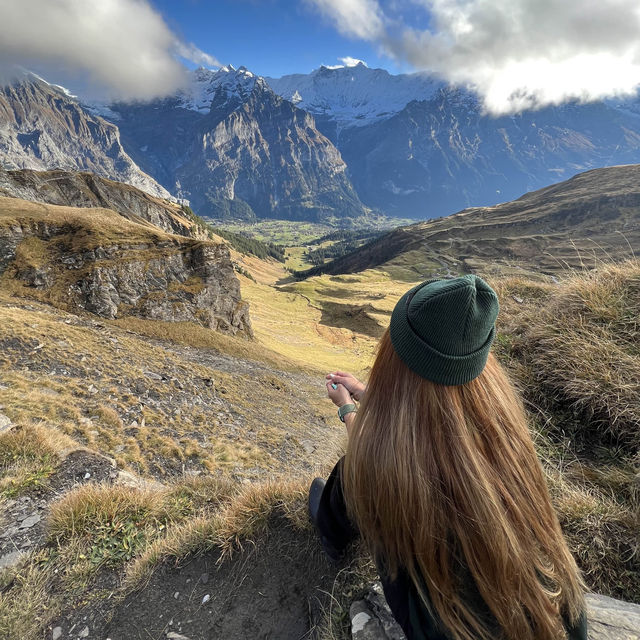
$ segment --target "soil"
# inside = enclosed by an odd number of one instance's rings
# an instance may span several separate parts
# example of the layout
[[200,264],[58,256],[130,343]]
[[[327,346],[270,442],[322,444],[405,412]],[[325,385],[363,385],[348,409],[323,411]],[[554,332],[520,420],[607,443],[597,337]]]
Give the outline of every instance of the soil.
[[[330,608],[332,587],[339,569],[327,559],[313,533],[296,531],[282,519],[271,525],[268,535],[256,543],[244,543],[244,549],[221,561],[217,550],[194,557],[178,566],[165,563],[157,569],[149,582],[141,591],[132,594],[112,612],[76,612],[76,616],[70,616],[62,628],[65,633],[73,624],[76,631],[86,625],[90,628],[90,638],[117,640],[157,640],[182,637],[191,640],[260,640],[298,640],[315,638],[323,616]],[[111,618],[110,624],[104,624],[104,615]]]

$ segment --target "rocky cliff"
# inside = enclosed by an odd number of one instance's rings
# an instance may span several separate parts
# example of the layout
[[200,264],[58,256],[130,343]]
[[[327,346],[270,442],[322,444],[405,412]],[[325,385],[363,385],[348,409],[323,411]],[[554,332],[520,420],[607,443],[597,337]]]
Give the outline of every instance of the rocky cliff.
[[202,233],[192,221],[185,216],[180,206],[166,199],[155,197],[130,185],[114,181],[89,173],[58,170],[46,171],[38,171],[27,169],[8,171],[0,168],[0,195],[18,198],[31,201],[66,206],[91,208],[98,207],[115,211],[134,223],[146,221],[170,233],[199,238]]
[[222,70],[216,73],[201,71],[199,83],[206,97],[206,105],[198,103],[198,110],[183,96],[146,104],[122,104],[112,105],[125,144],[139,164],[177,195],[188,199],[199,215],[252,219],[256,217],[281,218],[297,220],[323,220],[362,216],[365,211],[348,178],[345,163],[336,147],[316,128],[314,117],[275,94],[262,79],[242,68]]
[[105,318],[118,318],[131,315],[165,321],[189,321],[227,333],[252,335],[247,304],[241,300],[239,284],[234,272],[228,248],[225,244],[201,241],[165,233],[150,226],[124,220],[118,213],[105,209],[83,209],[31,203],[14,198],[0,198],[0,287],[15,293],[42,300],[69,311],[87,311]]
[[34,74],[16,69],[12,83],[0,87],[0,165],[8,169],[30,168],[40,170],[58,168],[69,170],[87,171],[135,186],[155,196],[168,197],[169,193],[152,178],[140,169],[122,147],[117,126],[89,113],[63,88],[48,83]]

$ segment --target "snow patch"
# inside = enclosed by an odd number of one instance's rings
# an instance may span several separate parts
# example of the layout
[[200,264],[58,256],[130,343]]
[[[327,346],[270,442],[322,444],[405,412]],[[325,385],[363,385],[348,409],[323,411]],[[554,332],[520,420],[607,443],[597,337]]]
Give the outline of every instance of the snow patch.
[[396,195],[408,195],[415,192],[424,191],[424,188],[411,188],[407,189],[399,187],[392,181],[388,180],[383,183],[382,186],[384,189]]
[[386,119],[399,112],[412,100],[428,100],[433,98],[439,89],[445,86],[443,82],[430,75],[423,73],[392,75],[382,69],[370,69],[361,61],[357,61],[355,65],[330,67],[322,66],[309,74],[296,74],[284,76],[280,78],[265,78],[270,87],[279,95],[315,115],[328,116],[337,122],[339,129],[352,126],[362,126]]
[[228,99],[237,98],[242,100],[252,91],[256,83],[260,78],[241,65],[237,70],[231,65],[227,65],[216,71],[200,68],[192,72],[189,86],[178,94],[179,106],[189,110],[205,113],[210,111],[212,101],[217,91],[222,90],[226,92]]

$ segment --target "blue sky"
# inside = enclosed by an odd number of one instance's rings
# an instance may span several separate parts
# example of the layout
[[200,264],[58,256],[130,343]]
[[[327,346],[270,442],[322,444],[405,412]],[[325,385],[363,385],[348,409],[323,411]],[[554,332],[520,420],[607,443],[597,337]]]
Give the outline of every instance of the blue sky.
[[350,56],[366,61],[369,66],[385,68],[392,73],[412,71],[409,65],[396,64],[392,59],[379,55],[376,45],[342,36],[331,23],[309,4],[290,0],[184,0],[180,1],[152,0],[153,6],[161,12],[169,27],[186,41],[192,42],[202,50],[214,56],[224,64],[243,65],[259,75],[276,77],[291,73],[307,73],[323,64],[328,65],[340,64],[338,58]]

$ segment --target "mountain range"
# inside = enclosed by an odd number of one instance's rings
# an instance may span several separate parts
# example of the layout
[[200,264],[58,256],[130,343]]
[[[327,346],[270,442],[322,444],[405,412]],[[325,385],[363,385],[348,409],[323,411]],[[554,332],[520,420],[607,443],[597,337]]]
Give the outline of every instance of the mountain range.
[[189,201],[198,214],[220,219],[273,218],[330,222],[364,221],[371,210],[389,215],[425,219],[437,217],[471,206],[492,206],[591,168],[634,163],[640,160],[640,100],[604,101],[583,104],[573,103],[497,118],[485,113],[475,95],[425,74],[394,75],[359,64],[353,67],[327,68],[280,78],[260,78],[245,68],[198,69],[192,72],[189,86],[169,98],[145,103],[86,104],[65,90],[25,71],[0,91],[0,163],[7,169],[77,169],[133,184],[157,196],[172,196]]

